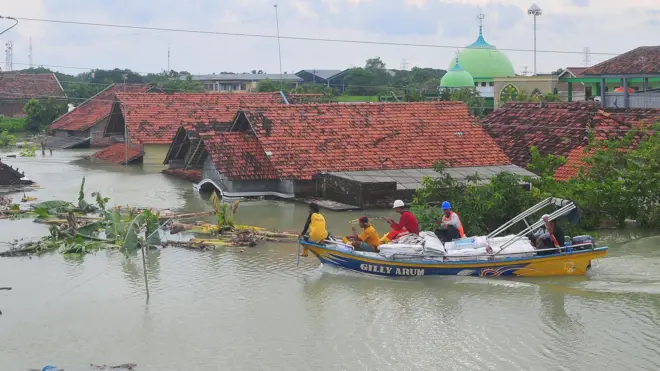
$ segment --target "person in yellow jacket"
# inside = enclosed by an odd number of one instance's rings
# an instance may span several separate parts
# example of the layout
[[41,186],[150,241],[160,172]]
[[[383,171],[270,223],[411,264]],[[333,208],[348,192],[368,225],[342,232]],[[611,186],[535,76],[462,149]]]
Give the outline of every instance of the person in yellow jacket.
[[[303,230],[299,237],[302,238],[309,232],[308,239],[309,241],[322,244],[329,236],[329,234],[326,229],[326,222],[324,217],[320,213],[319,205],[315,203],[309,203],[310,212]],[[308,255],[308,250],[304,245],[300,256],[307,257]]]

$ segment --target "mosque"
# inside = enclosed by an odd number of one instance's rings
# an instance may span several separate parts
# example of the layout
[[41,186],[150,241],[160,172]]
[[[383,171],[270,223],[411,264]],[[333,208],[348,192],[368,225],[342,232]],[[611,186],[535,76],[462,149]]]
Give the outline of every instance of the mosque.
[[475,87],[480,94],[485,99],[488,106],[493,108],[495,93],[495,79],[499,78],[516,77],[513,65],[506,55],[485,40],[483,34],[483,25],[484,15],[480,14],[478,17],[480,23],[479,28],[479,35],[475,42],[467,46],[457,54],[456,58],[452,62],[447,72],[441,80],[440,88],[447,88],[451,89],[462,88]]

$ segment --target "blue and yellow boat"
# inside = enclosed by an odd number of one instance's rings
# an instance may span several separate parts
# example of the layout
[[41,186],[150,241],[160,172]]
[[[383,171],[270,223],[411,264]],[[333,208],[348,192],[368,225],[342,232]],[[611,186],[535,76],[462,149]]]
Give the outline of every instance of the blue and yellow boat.
[[504,231],[517,222],[525,220],[527,227],[504,244],[497,253],[484,255],[406,258],[402,259],[384,257],[377,253],[353,251],[351,247],[338,241],[330,240],[322,244],[314,243],[304,239],[299,240],[300,245],[306,247],[324,264],[338,267],[352,271],[380,276],[397,277],[446,275],[463,276],[517,276],[526,277],[547,276],[584,275],[591,267],[593,260],[606,257],[608,252],[608,247],[597,247],[593,239],[587,236],[573,238],[570,243],[565,246],[539,250],[535,250],[531,257],[529,253],[520,253],[508,254],[504,253],[505,248],[543,225],[543,219],[530,225],[525,219],[548,205],[554,204],[562,207],[545,218],[545,224],[549,221],[568,214],[577,208],[573,202],[553,198],[549,198],[522,213],[486,237],[491,238]]

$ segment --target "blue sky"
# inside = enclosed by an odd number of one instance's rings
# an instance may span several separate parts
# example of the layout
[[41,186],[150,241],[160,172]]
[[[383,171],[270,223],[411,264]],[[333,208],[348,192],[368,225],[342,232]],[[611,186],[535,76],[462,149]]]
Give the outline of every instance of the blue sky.
[[[481,9],[486,14],[484,30],[486,40],[500,48],[533,49],[533,19],[525,13],[532,1],[506,0],[261,0],[192,0],[185,2],[170,0],[0,0],[0,15],[8,16],[177,28],[274,35],[276,28],[273,4],[278,3],[281,35],[454,46],[465,46],[474,41],[479,30],[476,16]],[[276,40],[241,37],[162,32],[56,24],[22,21],[17,27],[0,37],[1,42],[13,40],[15,69],[28,62],[28,43],[32,37],[34,64],[78,67],[57,69],[70,73],[82,72],[86,68],[130,68],[139,72],[156,72],[167,67],[167,48],[171,48],[171,68],[196,73],[231,71],[238,72],[261,69],[274,74],[279,70]],[[577,52],[590,47],[592,64],[609,58],[595,53],[621,53],[640,45],[656,45],[660,31],[660,7],[657,0],[537,0],[544,13],[538,20],[538,49]],[[447,68],[456,48],[429,48],[282,40],[283,69],[290,72],[305,68],[340,69],[362,65],[367,58],[379,55],[390,68],[399,68],[404,57],[411,66]],[[538,53],[538,72],[548,72],[561,67],[583,65],[583,54]],[[506,51],[517,72],[533,66],[533,53]]]

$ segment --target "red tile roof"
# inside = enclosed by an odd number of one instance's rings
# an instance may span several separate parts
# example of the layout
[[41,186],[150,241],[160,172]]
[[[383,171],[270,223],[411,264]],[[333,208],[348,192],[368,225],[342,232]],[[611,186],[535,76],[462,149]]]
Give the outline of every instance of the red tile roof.
[[626,109],[616,108],[618,109],[608,108],[604,110],[613,117],[620,121],[622,121],[634,127],[649,125],[660,123],[660,109],[646,108],[632,108]]
[[316,103],[320,103],[324,101],[324,96],[321,94],[286,94],[287,100],[290,104]]
[[124,164],[127,162],[129,163],[143,156],[144,152],[140,146],[130,145],[127,149],[124,143],[116,143],[97,152],[92,155],[92,157],[116,164]]
[[57,78],[53,73],[33,74],[27,74],[16,71],[17,72],[4,72],[0,73],[0,97],[7,99],[23,99],[43,97],[65,97],[64,91]]
[[565,157],[566,157],[567,162],[555,171],[554,177],[558,180],[563,181],[568,180],[577,176],[581,168],[587,171],[589,166],[585,160],[587,158],[590,156],[590,152],[586,148],[585,146],[579,146],[570,151]]
[[619,75],[642,74],[647,74],[660,75],[660,46],[642,46],[620,55],[595,65],[587,69],[582,73],[585,75]]
[[[269,156],[270,162],[280,179],[309,179],[319,173],[329,171],[350,171],[415,168],[431,168],[441,160],[449,167],[507,165],[511,162],[484,129],[473,122],[466,106],[459,102],[432,102],[428,103],[414,103],[295,105],[271,106],[256,110],[242,110],[263,148]],[[232,130],[248,130],[239,117]],[[245,176],[252,176],[253,172],[247,172]]]
[[590,132],[595,129],[596,138],[603,139],[627,132],[630,126],[616,120],[601,110],[597,104],[592,102],[575,102],[571,103],[545,103],[542,108],[538,103],[509,103],[480,120],[484,127],[504,151],[514,164],[525,168],[531,158],[530,147],[535,146],[542,155],[551,154],[564,156],[574,149],[587,144]]
[[277,93],[229,93],[225,94],[211,93],[187,93],[159,94],[155,93],[143,94],[130,94],[118,93],[116,104],[121,104],[123,115],[130,134],[131,141],[144,144],[170,144],[182,122],[221,123],[231,123],[239,108],[246,107],[260,106],[266,104],[283,103],[281,95]]
[[217,133],[208,132],[200,134],[204,141],[204,146],[208,152],[215,167],[220,173],[230,179],[250,180],[251,179],[277,179],[278,176],[269,159],[256,136],[251,132],[219,132]]
[[50,130],[85,131],[110,114],[116,93],[125,91],[132,93],[146,93],[152,86],[145,84],[126,84],[126,87],[122,84],[112,84],[102,91],[84,102],[71,111],[57,118],[50,126]]

